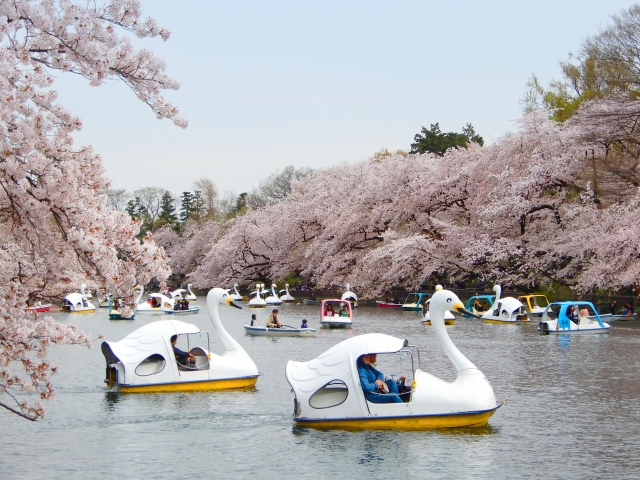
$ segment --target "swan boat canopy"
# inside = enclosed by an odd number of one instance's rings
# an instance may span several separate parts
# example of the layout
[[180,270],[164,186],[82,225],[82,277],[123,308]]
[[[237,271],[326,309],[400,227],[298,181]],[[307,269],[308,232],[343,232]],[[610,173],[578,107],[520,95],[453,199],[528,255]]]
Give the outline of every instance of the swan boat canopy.
[[[151,293],[147,302],[141,303],[137,302],[136,309],[136,313],[164,313],[164,309],[173,309],[175,302],[174,300],[162,294],[158,293]],[[141,293],[138,297],[141,298]]]
[[312,328],[294,328],[285,326],[278,328],[270,328],[258,326],[244,325],[245,333],[251,336],[264,336],[287,337],[311,337],[315,336],[316,330]]
[[249,308],[266,308],[266,304],[265,300],[261,296],[261,284],[256,284],[256,290],[250,294],[249,304]]
[[[207,297],[208,312],[214,328],[225,348],[225,353],[220,356],[210,352],[210,343],[209,334],[195,325],[175,320],[164,320],[150,323],[136,330],[118,342],[103,342],[101,348],[107,364],[106,381],[109,388],[116,388],[119,392],[135,393],[214,390],[250,387],[255,385],[260,374],[254,362],[245,351],[226,331],[220,320],[218,310],[219,304],[235,306],[227,292],[223,289],[215,288],[210,291]],[[170,340],[173,335],[178,336],[177,347],[190,353],[195,358],[195,364],[178,363]]]
[[485,323],[513,324],[521,322],[529,322],[530,318],[527,308],[518,300],[512,297],[501,297],[501,285],[495,285],[493,290],[497,293],[493,304],[490,309],[481,316]]
[[343,293],[341,297],[342,300],[346,300],[350,302],[353,307],[357,307],[358,297],[355,293],[351,291],[351,285],[347,283],[346,288],[346,292]]
[[[463,427],[484,426],[499,406],[492,387],[481,371],[458,350],[450,339],[444,324],[444,311],[452,309],[464,312],[464,306],[452,292],[442,290],[434,294],[431,304],[431,312],[434,332],[439,343],[458,371],[456,381],[448,382],[420,369],[420,351],[406,340],[379,333],[360,335],[347,339],[331,348],[313,360],[306,362],[288,361],[286,368],[286,377],[295,395],[294,420],[297,425],[318,428],[418,430],[451,427]],[[400,395],[402,401],[398,403],[371,403],[365,398],[360,380],[357,361],[364,354],[391,354],[400,352],[411,357],[413,379],[407,392]]]
[[283,302],[278,296],[275,289],[277,285],[273,284],[272,283],[271,290],[271,294],[265,298],[265,303],[268,305],[281,305]]
[[[320,318],[320,326],[324,328],[351,328],[353,321],[353,312],[351,302],[345,300],[331,299],[327,299],[321,301]],[[347,316],[341,316],[340,312],[343,307],[346,308]],[[332,309],[328,309],[330,305]]]
[[527,308],[531,317],[541,317],[544,311],[549,304],[549,302],[545,295],[541,294],[532,294],[530,295],[525,295],[518,297],[518,300],[524,304]]
[[401,308],[404,311],[422,311],[422,306],[425,301],[432,295],[428,293],[415,292],[409,294]]
[[[469,298],[465,305],[466,310],[476,315],[480,316],[489,311],[495,300],[495,295],[477,295]],[[470,317],[465,315],[463,316]]]
[[[431,325],[431,321],[429,309],[431,300],[429,298],[423,305],[422,324],[427,325]],[[449,311],[445,311],[445,315],[444,319],[445,325],[455,325],[455,316]]]
[[285,289],[280,291],[279,294],[280,299],[285,303],[290,303],[295,301],[295,298],[290,294],[289,289],[289,285],[287,282],[285,285]]
[[61,306],[60,310],[64,312],[77,313],[93,313],[96,311],[96,307],[89,301],[86,299],[88,298],[80,293],[74,293],[69,294],[65,297]]
[[585,301],[569,301],[565,302],[555,302],[550,304],[545,310],[539,323],[538,328],[539,333],[543,334],[607,333],[612,326],[608,323],[603,322],[602,318],[611,316],[609,315],[599,315],[593,304]]

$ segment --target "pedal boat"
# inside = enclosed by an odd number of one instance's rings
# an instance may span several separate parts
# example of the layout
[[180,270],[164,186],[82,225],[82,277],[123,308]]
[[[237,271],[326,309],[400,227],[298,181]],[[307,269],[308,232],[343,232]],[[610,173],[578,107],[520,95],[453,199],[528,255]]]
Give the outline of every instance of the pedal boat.
[[404,311],[422,311],[422,304],[432,295],[428,293],[416,292],[411,292],[407,297],[401,308]]
[[94,313],[96,311],[96,307],[89,301],[86,296],[80,293],[75,292],[70,294],[65,297],[63,303],[59,309],[63,312],[68,312],[76,314]]
[[51,308],[52,304],[42,304],[41,302],[37,302],[35,305],[29,306],[27,307],[27,311],[30,312],[34,312],[38,313],[49,312]]
[[112,297],[114,296],[110,297],[109,311],[109,320],[135,320],[135,311],[128,316],[124,316],[120,311],[120,307],[121,307],[120,303],[122,300],[118,298]]
[[524,304],[527,308],[529,312],[530,317],[534,317],[541,318],[543,313],[548,306],[549,302],[545,295],[541,294],[532,294],[530,295],[525,295],[518,297],[518,300]]
[[272,283],[270,295],[265,298],[265,303],[268,305],[281,305],[283,302],[278,296],[275,289],[276,289],[276,285]]
[[289,289],[289,285],[287,282],[285,285],[285,289],[280,291],[279,294],[280,299],[285,303],[293,303],[296,299],[290,294]]
[[268,328],[264,326],[258,326],[244,325],[245,333],[250,336],[288,337],[314,337],[317,329],[309,328],[296,328],[284,326],[279,328]]
[[355,293],[351,291],[351,285],[347,283],[346,288],[346,292],[342,293],[341,300],[346,301],[344,300],[351,302],[352,307],[356,308],[358,305],[358,297]]
[[[260,374],[255,364],[246,352],[228,333],[221,322],[218,309],[220,304],[242,308],[235,305],[227,292],[219,288],[214,288],[208,294],[206,300],[210,319],[225,349],[224,355],[211,354],[209,334],[195,325],[175,320],[162,320],[148,324],[136,330],[118,342],[103,342],[101,348],[106,360],[106,381],[108,388],[114,388],[123,393],[144,393],[215,390],[254,387]],[[196,359],[195,368],[182,365],[176,361],[170,341],[172,335],[178,335],[178,339]]]
[[244,296],[240,295],[237,289],[238,288],[238,284],[234,284],[232,291],[231,289],[227,290],[230,294],[234,302],[237,301],[244,301]]
[[529,312],[525,306],[518,299],[511,297],[501,297],[501,285],[495,285],[493,289],[496,293],[496,297],[493,304],[490,309],[481,316],[484,323],[507,324],[513,324],[525,322],[530,322]]
[[[470,312],[479,317],[488,312],[493,304],[495,299],[495,295],[477,295],[469,298],[465,305],[466,310]],[[464,317],[471,318],[475,318],[467,315],[463,315]]]
[[[323,328],[351,328],[353,321],[353,312],[351,302],[339,299],[327,299],[321,301],[320,316],[320,326]],[[348,315],[347,317],[343,317],[339,316],[339,307],[343,304],[346,306]],[[326,306],[331,305],[334,311],[334,314],[325,316]]]
[[[455,427],[480,427],[486,425],[499,406],[492,387],[481,371],[458,350],[450,339],[444,324],[444,312],[450,309],[464,312],[464,306],[454,293],[443,289],[433,295],[431,303],[432,329],[439,343],[458,371],[456,380],[452,382],[445,381],[421,369],[419,349],[405,340],[378,333],[355,336],[336,345],[311,361],[305,362],[288,361],[285,372],[295,396],[293,419],[297,426],[324,429],[337,429],[354,430],[361,429],[422,430]],[[409,392],[400,394],[404,403],[370,403],[365,398],[359,378],[356,362],[360,356],[367,354],[391,354],[405,351],[411,358],[413,378]]]
[[[145,313],[164,313],[165,310],[173,309],[174,305],[174,300],[162,294],[158,293],[150,293],[148,301],[142,303],[138,302],[136,306],[136,313],[140,314]],[[149,302],[155,299],[155,303],[154,301],[153,303],[158,306],[154,306]]]
[[[556,302],[552,303],[546,308],[538,325],[538,332],[542,334],[566,334],[607,333],[611,328],[611,324],[603,322],[603,317],[608,317],[611,315],[599,315],[595,307],[591,302],[583,301],[568,301],[566,302]],[[570,306],[575,306],[577,324],[568,317],[567,312]],[[590,315],[584,316],[580,313],[580,309],[585,307],[589,310]]]
[[250,294],[249,304],[249,308],[266,308],[266,304],[265,300],[261,296],[261,284],[256,284],[256,290]]

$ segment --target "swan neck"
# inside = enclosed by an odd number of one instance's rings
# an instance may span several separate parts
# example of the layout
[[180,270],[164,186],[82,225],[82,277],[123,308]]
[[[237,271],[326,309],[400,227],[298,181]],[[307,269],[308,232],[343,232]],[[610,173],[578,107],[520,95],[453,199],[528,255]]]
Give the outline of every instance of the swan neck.
[[444,319],[445,311],[437,309],[434,305],[431,305],[430,312],[432,327],[438,341],[446,354],[459,372],[470,369],[477,369],[477,367],[461,353],[452,341],[445,327]]
[[135,305],[138,305],[143,295],[144,291],[144,287],[142,285],[140,288],[140,291],[135,301]]
[[209,302],[208,300],[207,305],[208,309],[210,318],[218,336],[222,342],[225,347],[226,351],[234,350],[241,347],[229,334],[224,327],[220,319],[219,314],[219,306],[217,302]]

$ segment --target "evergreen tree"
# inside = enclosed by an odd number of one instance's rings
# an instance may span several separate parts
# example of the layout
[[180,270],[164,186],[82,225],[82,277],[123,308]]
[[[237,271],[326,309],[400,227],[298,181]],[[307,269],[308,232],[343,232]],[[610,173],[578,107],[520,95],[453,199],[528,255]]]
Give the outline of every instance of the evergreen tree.
[[484,144],[483,138],[475,133],[473,126],[469,123],[462,129],[462,133],[451,132],[445,133],[440,131],[439,123],[431,124],[429,131],[424,127],[422,127],[421,133],[416,134],[414,138],[415,142],[411,144],[411,149],[410,153],[421,153],[430,152],[442,156],[450,148],[455,148],[466,147],[469,142],[475,142],[481,145]]
[[190,192],[186,191],[181,194],[181,206],[180,221],[184,222],[189,219],[194,209],[194,195]]
[[175,224],[178,219],[176,213],[175,202],[173,197],[169,191],[165,191],[162,197],[161,202],[159,218],[159,226],[169,223],[170,224]]

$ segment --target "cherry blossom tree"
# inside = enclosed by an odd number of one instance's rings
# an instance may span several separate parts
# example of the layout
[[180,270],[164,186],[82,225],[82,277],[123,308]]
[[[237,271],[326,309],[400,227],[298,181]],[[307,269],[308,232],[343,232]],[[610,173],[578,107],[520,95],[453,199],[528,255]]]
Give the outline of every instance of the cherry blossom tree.
[[109,78],[121,79],[160,118],[170,118],[177,126],[187,126],[176,109],[160,95],[161,89],[177,89],[178,84],[164,74],[165,64],[149,51],[134,49],[127,35],[168,38],[170,34],[151,19],[142,20],[138,0],[109,0],[100,6],[91,2],[79,6],[68,0],[16,0],[0,2],[0,142],[0,273],[0,406],[31,420],[44,417],[43,404],[33,401],[33,394],[48,400],[55,392],[49,376],[57,370],[47,360],[48,347],[53,343],[75,343],[91,346],[89,335],[78,332],[74,326],[56,323],[51,317],[26,312],[27,301],[55,298],[77,287],[81,280],[88,278],[96,285],[124,298],[128,303],[125,313],[131,312],[134,285],[146,283],[153,278],[163,280],[169,273],[165,252],[147,234],[141,243],[136,238],[141,225],[108,205],[109,180],[105,177],[99,156],[89,147],[75,147],[71,135],[82,123],[56,102],[53,71],[78,74],[96,87]]

